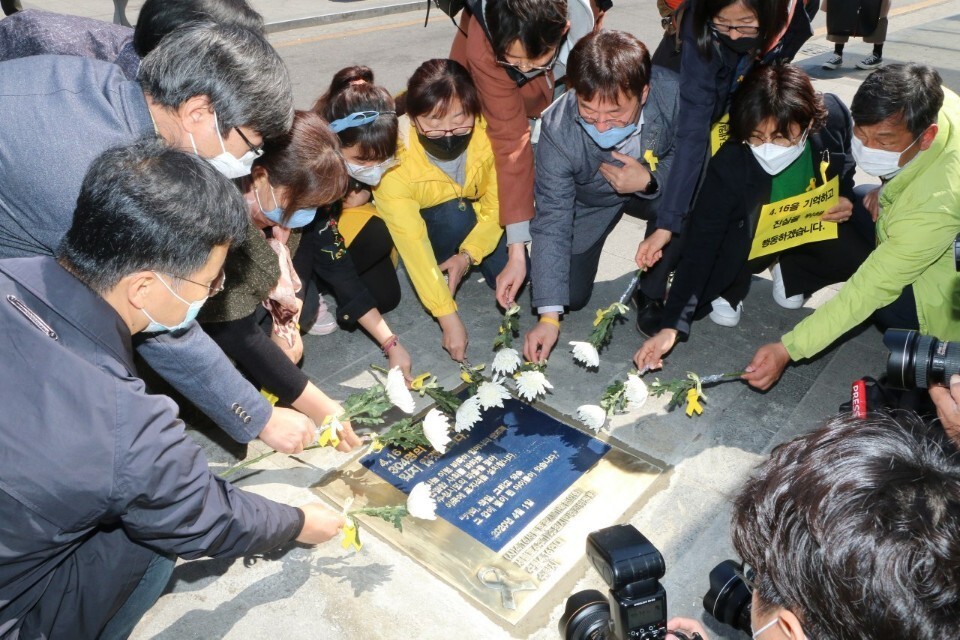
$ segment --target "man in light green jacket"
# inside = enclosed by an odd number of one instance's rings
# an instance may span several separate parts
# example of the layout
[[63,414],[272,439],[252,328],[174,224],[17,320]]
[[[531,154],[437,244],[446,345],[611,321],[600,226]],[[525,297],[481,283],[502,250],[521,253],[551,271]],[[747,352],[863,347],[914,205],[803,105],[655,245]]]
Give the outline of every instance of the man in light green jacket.
[[790,361],[815,356],[849,330],[871,317],[882,328],[916,329],[944,340],[960,340],[960,280],[954,264],[953,242],[960,229],[960,96],[943,88],[940,75],[930,67],[918,64],[895,64],[872,72],[857,91],[851,109],[855,125],[852,152],[861,170],[882,179],[882,185],[864,199],[875,219],[877,247],[837,294],[778,341],[759,348],[742,378],[758,389],[766,389],[775,384]]

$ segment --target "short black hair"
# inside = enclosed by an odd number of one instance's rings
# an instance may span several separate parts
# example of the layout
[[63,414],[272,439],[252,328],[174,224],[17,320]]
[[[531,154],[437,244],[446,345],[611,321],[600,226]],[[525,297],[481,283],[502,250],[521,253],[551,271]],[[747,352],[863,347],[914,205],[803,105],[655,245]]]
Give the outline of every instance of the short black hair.
[[756,595],[763,615],[780,606],[798,615],[807,637],[851,640],[863,638],[931,640],[956,636],[960,610],[960,466],[951,456],[957,453],[914,414],[878,415],[863,420],[847,416],[832,419],[822,428],[778,447],[734,500],[733,543],[743,560],[755,569]]
[[244,0],[146,0],[139,13],[133,36],[133,45],[137,54],[142,58],[155,48],[163,37],[187,23],[197,21],[207,21],[222,24],[233,24],[263,33],[265,20]]
[[484,16],[491,39],[491,44],[496,56],[503,56],[512,43],[519,41],[524,48],[528,58],[535,58],[545,55],[550,49],[560,46],[567,25],[567,0],[488,0],[484,12]]
[[748,73],[739,89],[733,95],[730,108],[730,131],[733,138],[740,141],[746,141],[761,122],[771,118],[777,123],[777,133],[790,139],[790,123],[798,123],[802,129],[809,127],[811,133],[820,129],[827,120],[827,112],[822,96],[815,90],[809,77],[803,70],[791,64],[759,65]]
[[260,32],[236,25],[207,22],[192,22],[182,26],[166,36],[143,60],[138,73],[138,80],[144,92],[161,107],[175,109],[194,96],[207,96],[217,116],[221,134],[226,136],[233,127],[248,126],[265,138],[280,136],[289,131],[294,116],[292,87],[287,69],[279,55]]
[[71,226],[58,249],[57,259],[81,281],[98,293],[105,293],[130,274],[148,270],[166,273],[177,278],[185,278],[203,268],[213,247],[240,242],[250,221],[247,207],[239,190],[210,164],[196,155],[174,150],[151,136],[128,146],[108,149],[92,163],[84,178]]
[[[757,36],[758,47],[762,48],[785,28],[789,20],[788,2],[781,0],[696,0],[694,6],[692,27],[696,38],[699,51],[709,59],[712,55],[712,50],[715,45],[714,38],[710,25],[718,13],[728,6],[738,3],[742,4],[756,14],[758,20],[759,32]],[[801,6],[796,10],[804,10]]]
[[851,113],[856,126],[875,125],[891,117],[902,120],[913,136],[919,136],[931,125],[937,122],[937,117],[944,100],[941,75],[932,66],[916,63],[899,63],[885,66],[872,72],[860,85],[851,104]]
[[651,62],[649,52],[643,43],[633,35],[622,31],[610,30],[593,31],[579,40],[570,53],[567,64],[568,85],[584,100],[593,100],[598,94],[604,101],[614,103],[622,92],[625,97],[633,96],[640,99],[649,82],[651,71]]

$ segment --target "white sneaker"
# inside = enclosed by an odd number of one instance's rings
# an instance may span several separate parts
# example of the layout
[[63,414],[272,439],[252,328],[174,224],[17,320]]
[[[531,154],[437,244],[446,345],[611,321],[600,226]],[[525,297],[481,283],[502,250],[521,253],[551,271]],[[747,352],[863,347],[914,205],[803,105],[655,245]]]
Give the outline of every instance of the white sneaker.
[[338,325],[336,320],[332,313],[330,312],[322,295],[319,295],[319,305],[317,317],[312,327],[309,330],[307,334],[321,336],[330,334],[338,329]]
[[717,325],[728,327],[734,327],[738,325],[741,317],[743,307],[742,302],[739,302],[735,310],[726,299],[719,297],[712,301],[712,310],[709,315],[710,319]]
[[785,291],[785,286],[780,265],[778,263],[771,268],[771,273],[773,284],[772,294],[775,301],[779,306],[788,309],[799,309],[804,305],[805,297],[801,294],[787,297]]

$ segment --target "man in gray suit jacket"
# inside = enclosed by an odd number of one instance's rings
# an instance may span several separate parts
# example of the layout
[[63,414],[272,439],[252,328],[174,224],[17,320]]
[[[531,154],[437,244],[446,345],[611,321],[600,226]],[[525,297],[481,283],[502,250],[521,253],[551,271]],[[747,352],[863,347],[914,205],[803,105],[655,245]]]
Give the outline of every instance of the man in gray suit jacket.
[[[285,134],[293,122],[291,83],[281,58],[261,34],[239,27],[196,22],[170,34],[142,62],[138,82],[128,81],[119,67],[99,60],[68,56],[34,56],[0,63],[0,112],[19,114],[17,118],[0,120],[0,258],[54,254],[70,225],[82,178],[93,159],[106,149],[130,143],[144,136],[159,136],[170,146],[205,158],[231,179],[248,172],[264,138]],[[298,452],[314,438],[314,427],[306,417],[289,409],[275,409],[235,369],[217,345],[194,322],[172,333],[158,333],[138,342],[137,350],[150,366],[234,438],[243,443],[259,436],[272,447],[287,452]]]
[[[603,244],[626,209],[649,220],[655,218],[660,195],[665,190],[673,154],[679,89],[677,74],[659,67],[652,67],[646,47],[635,36],[619,31],[596,31],[581,39],[570,54],[567,70],[568,91],[544,112],[539,143],[536,150],[536,216],[531,224],[531,278],[533,302],[541,321],[525,335],[524,358],[538,363],[547,359],[559,336],[559,320],[564,310],[579,310],[589,302]],[[662,299],[667,271],[646,273],[640,287]]]

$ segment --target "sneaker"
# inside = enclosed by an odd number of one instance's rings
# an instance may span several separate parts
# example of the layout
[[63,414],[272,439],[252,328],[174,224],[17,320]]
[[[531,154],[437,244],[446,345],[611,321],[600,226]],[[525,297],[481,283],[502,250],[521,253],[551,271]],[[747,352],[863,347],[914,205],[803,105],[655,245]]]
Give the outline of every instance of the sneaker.
[[771,273],[773,284],[773,298],[778,305],[787,309],[799,309],[804,305],[805,297],[801,294],[787,297],[785,291],[785,286],[780,265],[778,263],[771,268]]
[[841,67],[843,63],[843,59],[842,55],[835,54],[822,64],[822,68],[828,70],[835,70]]
[[664,305],[663,301],[651,298],[642,293],[638,287],[635,291],[633,296],[633,300],[637,309],[636,329],[643,335],[648,338],[654,336],[661,328]]
[[882,57],[872,54],[870,56],[856,63],[856,65],[859,69],[868,70],[876,69],[882,65]]
[[743,307],[742,302],[739,302],[735,310],[726,299],[719,297],[711,302],[712,310],[709,315],[710,319],[717,325],[728,327],[734,327],[738,325],[741,317]]
[[307,334],[321,336],[330,334],[338,329],[338,325],[334,316],[330,312],[322,295],[319,298],[319,307],[317,317],[310,329]]

